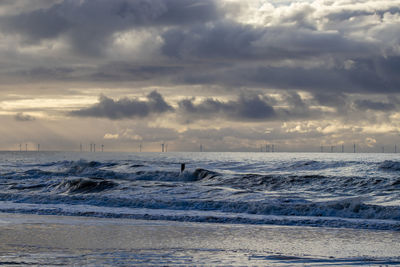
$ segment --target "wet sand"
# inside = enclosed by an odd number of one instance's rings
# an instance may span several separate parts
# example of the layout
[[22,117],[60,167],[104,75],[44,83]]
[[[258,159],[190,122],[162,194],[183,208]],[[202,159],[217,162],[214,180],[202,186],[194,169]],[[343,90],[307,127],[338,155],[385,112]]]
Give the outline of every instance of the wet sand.
[[0,265],[153,265],[272,265],[276,266],[311,265],[319,266],[324,265],[334,266],[343,265],[400,265],[400,232],[347,229],[253,225],[192,223],[122,219],[28,215],[0,213]]

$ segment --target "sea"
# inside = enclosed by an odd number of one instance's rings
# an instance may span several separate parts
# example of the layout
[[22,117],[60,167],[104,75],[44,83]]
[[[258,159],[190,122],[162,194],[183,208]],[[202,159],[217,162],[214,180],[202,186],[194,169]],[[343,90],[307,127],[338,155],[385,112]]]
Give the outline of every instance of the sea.
[[[134,219],[163,221],[251,225],[269,225],[369,229],[387,231],[400,231],[400,158],[398,154],[344,153],[223,153],[200,152],[192,153],[180,152],[157,153],[67,152],[0,152],[0,212],[20,214],[28,214]],[[185,170],[181,172],[181,163],[185,163]]]

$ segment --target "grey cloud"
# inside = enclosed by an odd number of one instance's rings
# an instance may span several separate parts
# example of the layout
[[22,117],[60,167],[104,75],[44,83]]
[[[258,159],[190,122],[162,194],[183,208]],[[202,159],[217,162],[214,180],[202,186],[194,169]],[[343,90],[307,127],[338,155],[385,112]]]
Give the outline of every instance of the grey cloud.
[[217,69],[212,72],[208,71],[197,73],[188,73],[180,78],[183,83],[194,84],[218,84],[228,86],[245,87],[260,87],[283,89],[303,90],[315,93],[319,93],[323,91],[333,93],[395,93],[399,92],[400,84],[400,79],[396,69],[398,66],[398,57],[393,57],[389,59],[379,58],[372,60],[355,60],[354,66],[350,69],[345,69],[341,67],[336,67],[332,68],[328,66],[315,68],[291,67],[250,66],[245,67],[235,66],[228,68]]
[[356,107],[357,108],[361,110],[366,110],[381,111],[385,112],[392,111],[396,110],[396,106],[393,103],[381,102],[369,100],[357,100],[353,103],[355,103]]
[[88,78],[89,80],[112,81],[135,81],[152,80],[166,77],[173,76],[177,73],[181,72],[185,69],[180,66],[144,65],[140,66],[123,62],[114,62],[98,67]]
[[155,114],[160,114],[174,110],[163,98],[158,92],[154,91],[147,95],[147,101],[142,101],[135,99],[122,98],[122,99],[116,101],[103,95],[99,99],[99,103],[95,104],[91,107],[78,110],[68,113],[73,116],[86,117],[91,117],[106,118],[114,120],[137,117],[140,118],[146,117]]
[[[19,71],[17,75],[43,78],[52,77],[56,80],[63,80],[106,82],[145,81],[150,85],[183,84],[220,85],[226,87],[250,87],[289,90],[304,90],[315,94],[325,92],[332,94],[361,93],[396,93],[400,87],[400,78],[398,71],[400,64],[400,57],[396,55],[399,31],[396,23],[382,23],[376,31],[370,30],[372,26],[358,25],[358,29],[335,28],[326,31],[324,21],[318,20],[322,27],[313,27],[310,23],[310,13],[314,16],[325,16],[332,15],[331,20],[372,13],[367,5],[360,5],[358,10],[352,11],[340,6],[336,9],[326,5],[319,14],[310,4],[292,5],[287,8],[280,24],[252,26],[226,19],[222,5],[215,0],[198,1],[194,0],[103,0],[69,1],[65,0],[50,7],[15,15],[4,16],[0,18],[0,28],[5,32],[21,34],[34,42],[49,38],[62,37],[62,41],[68,40],[73,48],[83,55],[99,55],[109,46],[116,33],[128,30],[132,28],[155,27],[154,35],[160,34],[163,40],[160,52],[167,57],[160,57],[159,66],[154,61],[155,56],[144,60],[142,66],[134,66],[140,63],[119,58],[120,62],[113,61],[113,52],[104,54],[88,62],[70,63],[72,67],[64,68],[55,56],[58,66],[53,68],[37,68]],[[386,0],[385,8],[377,10],[380,14],[398,14],[398,7],[391,7]],[[358,32],[364,30],[366,36],[372,38],[364,38]],[[344,62],[353,62],[351,66],[344,66]],[[86,69],[80,71],[81,66],[91,66]],[[64,56],[69,59],[68,52]]]
[[142,65],[132,64],[124,62],[111,62],[106,64],[97,66],[74,66],[44,67],[22,68],[18,70],[7,71],[5,76],[18,78],[22,77],[26,80],[33,81],[41,81],[45,80],[58,81],[68,81],[72,82],[81,81],[112,82],[139,81],[152,81],[164,79],[169,79],[184,71],[184,67],[178,66],[148,65],[149,64]]
[[324,111],[318,108],[311,109],[310,106],[313,105],[313,100],[303,100],[297,92],[289,91],[280,94],[279,100],[263,95],[257,95],[241,94],[237,100],[226,101],[222,101],[210,98],[204,100],[196,104],[194,99],[186,99],[179,102],[179,107],[177,110],[178,115],[182,118],[184,123],[191,123],[196,120],[222,118],[234,121],[254,122],[275,121],[292,121],[308,119],[312,120],[331,117],[339,117],[342,115],[338,112]]
[[260,120],[267,120],[275,117],[275,112],[273,108],[270,104],[270,100],[265,97],[261,97],[257,95],[252,96],[248,96],[241,94],[237,101],[230,101],[224,102],[209,98],[198,104],[194,104],[193,100],[187,99],[179,102],[179,111],[185,116],[189,115],[189,120],[197,118],[207,118],[220,116],[235,120],[249,120],[253,121]]
[[36,42],[43,39],[56,38],[62,35],[66,37],[71,43],[74,49],[78,52],[85,55],[98,55],[109,43],[113,34],[133,28],[147,26],[162,26],[178,24],[190,24],[200,22],[205,22],[216,18],[219,13],[216,3],[212,0],[205,0],[200,3],[194,0],[116,0],[112,1],[104,0],[71,1],[65,0],[63,2],[55,4],[51,7],[11,16],[7,16],[0,18],[1,29],[6,32],[21,34],[27,37],[29,41]]
[[332,93],[326,92],[324,93],[316,93],[313,95],[314,99],[318,102],[318,104],[325,106],[336,107],[344,107],[346,104],[347,97],[342,93]]
[[37,80],[67,80],[72,78],[74,73],[77,70],[69,67],[56,67],[54,68],[38,67],[28,69],[15,71],[9,74],[14,76],[18,76],[30,79]]
[[281,108],[279,111],[281,120],[282,119],[291,120],[291,119],[302,118],[311,118],[316,116],[312,116],[311,112],[307,103],[304,102],[298,93],[294,92],[288,92],[285,97],[285,101],[287,102],[289,108]]
[[[399,57],[396,49],[398,42],[398,27],[393,27],[391,23],[383,24],[378,30],[364,33],[376,38],[354,38],[351,31],[334,29],[327,31],[306,26],[303,22],[288,26],[251,26],[225,20],[221,20],[210,25],[193,25],[189,28],[174,28],[165,32],[162,36],[164,40],[162,51],[165,55],[173,59],[190,64],[208,64],[210,68],[206,68],[202,71],[190,72],[178,77],[177,81],[192,84],[216,84],[234,87],[260,87],[303,90],[315,93],[328,91],[333,94],[338,94],[359,92],[374,93],[379,92],[396,93],[400,87],[400,79],[398,73],[399,65]],[[302,20],[312,9],[305,9],[294,13],[292,17],[286,18],[289,22]],[[372,26],[358,25],[354,32],[367,30]],[[398,8],[390,8],[380,13],[392,12],[398,14]],[[216,63],[227,64],[224,69],[221,65],[217,67]],[[308,67],[307,63],[321,63]],[[345,62],[352,62],[351,66]]]
[[353,55],[364,53],[373,52],[373,45],[349,39],[338,32],[324,32],[303,28],[296,26],[283,26],[257,27],[236,23],[232,21],[223,21],[208,25],[193,25],[190,29],[182,28],[177,28],[169,30],[162,35],[164,42],[162,49],[163,53],[168,56],[184,59],[203,59],[214,60],[218,59],[231,60],[237,59],[254,60],[268,59],[275,60],[302,58],[312,58],[322,54],[327,55]]
[[26,114],[19,112],[21,113],[17,113],[14,117],[15,120],[18,121],[23,122],[32,121],[36,120],[34,119],[36,118],[30,115]]
[[[395,48],[388,48],[390,43],[396,44],[393,32],[381,33],[380,40],[391,39],[384,43],[354,38],[340,31],[322,31],[304,27],[300,25],[284,26],[255,27],[228,21],[220,21],[210,25],[194,25],[189,28],[175,28],[165,32],[162,36],[164,40],[162,51],[168,57],[191,64],[208,64],[210,68],[196,72],[188,72],[178,77],[177,81],[190,84],[216,84],[237,87],[260,87],[301,90],[315,92],[328,91],[335,94],[361,92],[372,93],[378,92],[393,93],[397,92],[400,87],[400,79],[398,74],[399,58],[394,52]],[[313,62],[318,64],[311,66],[306,65]],[[273,62],[281,62],[274,66]]]

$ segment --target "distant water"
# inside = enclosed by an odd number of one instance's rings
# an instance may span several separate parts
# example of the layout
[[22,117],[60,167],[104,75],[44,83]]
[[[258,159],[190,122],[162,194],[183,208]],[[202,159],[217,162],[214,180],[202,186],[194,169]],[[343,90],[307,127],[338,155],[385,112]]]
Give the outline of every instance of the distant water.
[[[0,152],[0,212],[24,213],[161,220],[250,224],[291,225],[389,230],[400,231],[400,159],[397,154],[297,153],[88,153],[66,152]],[[180,174],[180,165],[186,162],[186,170]]]

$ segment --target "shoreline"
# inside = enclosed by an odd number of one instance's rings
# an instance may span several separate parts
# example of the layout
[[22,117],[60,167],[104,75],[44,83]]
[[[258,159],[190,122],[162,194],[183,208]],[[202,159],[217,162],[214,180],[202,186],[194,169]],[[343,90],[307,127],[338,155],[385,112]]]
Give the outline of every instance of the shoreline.
[[292,226],[222,224],[214,223],[206,223],[144,220],[63,216],[0,213],[0,264],[74,265],[113,265],[124,264],[157,265],[273,265],[281,266],[297,265],[319,265],[323,264],[336,265],[347,265],[366,264],[371,265],[400,264],[400,245],[397,241],[400,237],[400,233],[395,231],[386,231],[357,229]]

